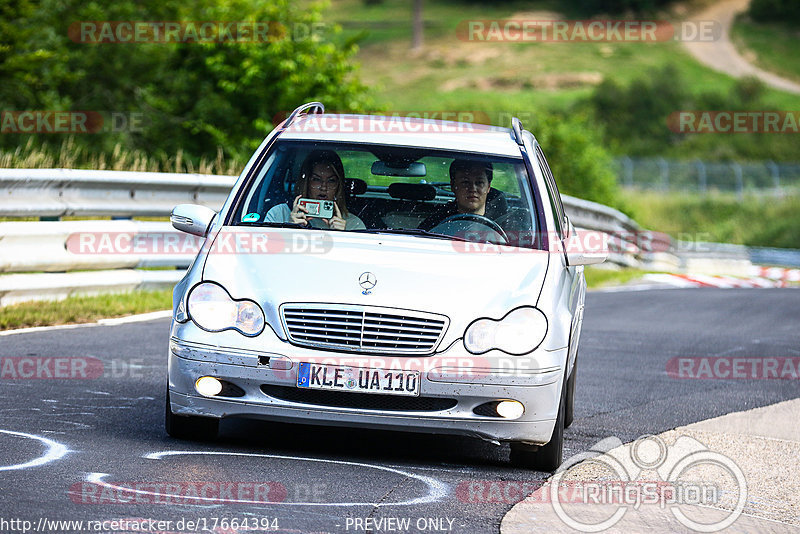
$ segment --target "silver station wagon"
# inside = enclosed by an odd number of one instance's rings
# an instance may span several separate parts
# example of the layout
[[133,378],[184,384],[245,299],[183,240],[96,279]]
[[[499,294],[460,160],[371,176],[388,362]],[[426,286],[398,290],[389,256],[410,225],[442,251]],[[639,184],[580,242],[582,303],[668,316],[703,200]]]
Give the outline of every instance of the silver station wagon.
[[219,213],[197,205],[177,205],[170,220],[177,229],[205,238],[203,247],[174,291],[165,428],[172,437],[201,439],[216,436],[221,417],[238,416],[291,422],[465,435],[510,445],[513,464],[551,472],[562,462],[563,430],[572,422],[578,349],[586,288],[582,265],[603,262],[605,251],[568,246],[577,234],[564,212],[555,182],[536,138],[514,118],[510,128],[400,117],[325,114],[321,103],[310,103],[297,109],[265,139],[246,166]]

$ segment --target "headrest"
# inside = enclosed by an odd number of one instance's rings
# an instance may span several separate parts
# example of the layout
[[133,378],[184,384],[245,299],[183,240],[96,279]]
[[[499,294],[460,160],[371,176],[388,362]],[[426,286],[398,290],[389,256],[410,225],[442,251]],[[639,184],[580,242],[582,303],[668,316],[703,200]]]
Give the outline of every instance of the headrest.
[[346,178],[344,181],[345,187],[345,191],[347,195],[354,196],[361,195],[367,191],[367,184],[364,180],[355,178]]
[[436,198],[436,189],[433,185],[427,184],[399,183],[392,183],[388,188],[388,192],[391,197],[396,199],[411,200],[432,200]]

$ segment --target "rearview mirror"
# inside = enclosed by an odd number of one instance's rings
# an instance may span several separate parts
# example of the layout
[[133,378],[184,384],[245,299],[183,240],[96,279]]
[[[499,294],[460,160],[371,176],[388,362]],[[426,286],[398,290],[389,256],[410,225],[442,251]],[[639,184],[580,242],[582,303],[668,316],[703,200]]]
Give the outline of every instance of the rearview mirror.
[[192,204],[180,204],[173,209],[169,219],[175,229],[194,235],[204,237],[208,234],[208,229],[213,219],[216,215],[216,212],[204,206]]
[[392,164],[379,160],[372,163],[371,172],[373,175],[399,177],[424,177],[428,174],[425,164],[420,162],[416,162]]

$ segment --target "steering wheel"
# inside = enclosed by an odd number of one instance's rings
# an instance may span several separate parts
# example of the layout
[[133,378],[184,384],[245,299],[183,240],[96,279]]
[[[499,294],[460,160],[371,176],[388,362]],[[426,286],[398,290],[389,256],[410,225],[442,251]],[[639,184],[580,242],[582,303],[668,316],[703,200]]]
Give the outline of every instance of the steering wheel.
[[488,227],[492,230],[499,234],[503,241],[501,244],[507,244],[509,240],[507,235],[501,226],[493,220],[484,216],[470,213],[459,213],[446,218],[437,224],[437,227],[446,223],[456,221],[468,221],[480,224]]

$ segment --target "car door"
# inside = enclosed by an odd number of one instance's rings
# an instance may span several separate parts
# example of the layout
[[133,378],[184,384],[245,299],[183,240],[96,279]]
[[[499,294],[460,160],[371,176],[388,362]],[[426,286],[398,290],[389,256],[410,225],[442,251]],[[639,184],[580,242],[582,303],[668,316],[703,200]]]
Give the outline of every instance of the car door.
[[[566,258],[567,240],[571,237],[574,230],[565,213],[559,191],[546,158],[539,144],[534,143],[535,158],[544,178],[549,200],[549,209],[551,210],[555,226],[549,237],[551,254],[551,259],[555,261],[557,256],[563,274],[559,281],[559,299],[569,307],[571,319],[569,342],[569,353],[567,369],[571,369],[577,354],[578,341],[577,336],[580,331],[580,323],[583,312],[583,306],[585,287],[583,280],[583,266],[570,266]],[[559,243],[560,247],[555,246],[555,240]]]

